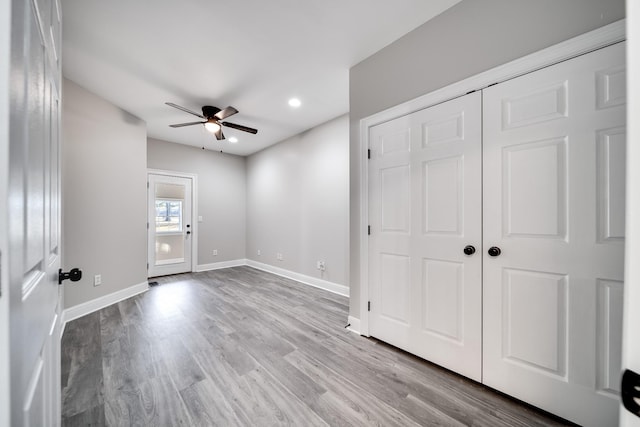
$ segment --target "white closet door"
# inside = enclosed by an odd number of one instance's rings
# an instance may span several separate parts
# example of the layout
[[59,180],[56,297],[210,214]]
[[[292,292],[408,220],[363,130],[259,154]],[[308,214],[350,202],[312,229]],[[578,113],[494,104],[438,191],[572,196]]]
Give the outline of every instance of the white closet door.
[[411,282],[411,238],[412,234],[411,213],[411,161],[412,131],[408,117],[402,117],[374,127],[370,131],[369,188],[369,214],[370,230],[369,243],[370,313],[369,318],[371,335],[411,352],[412,330],[415,326],[410,304],[413,297]]
[[[585,426],[617,426],[621,354],[625,177],[625,46],[621,43],[535,72],[483,90],[484,198],[484,289],[483,383]],[[490,256],[487,251],[492,247],[500,248],[500,256]]]
[[[370,247],[370,284],[371,298],[370,333],[376,337],[478,381],[481,377],[481,116],[481,98],[478,92],[412,114],[372,128],[370,136],[371,154],[369,174],[369,215],[371,224]],[[464,253],[465,246],[473,246],[477,252],[468,256]]]

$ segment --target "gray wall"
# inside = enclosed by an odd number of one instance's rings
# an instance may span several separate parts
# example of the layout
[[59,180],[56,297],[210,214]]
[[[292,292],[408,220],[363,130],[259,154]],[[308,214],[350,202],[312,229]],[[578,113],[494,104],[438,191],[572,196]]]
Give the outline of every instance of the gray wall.
[[[65,309],[147,281],[146,214],[146,126],[144,122],[82,88],[70,80],[63,80],[62,140],[62,173],[63,269],[78,267],[83,270],[83,279],[78,282],[65,284]],[[102,285],[93,287],[93,277],[97,274],[102,274]]]
[[350,278],[351,286],[350,315],[360,319],[360,283],[359,242],[365,226],[360,220],[360,184],[359,121],[365,117],[481,72],[610,23],[624,18],[624,0],[538,0],[534,1],[516,0],[464,0],[350,69]]
[[[203,221],[198,224],[198,265],[201,265],[246,258],[246,158],[149,138],[147,148],[147,168],[197,174],[198,196],[197,215],[203,216]],[[218,256],[213,256],[213,249],[218,250]]]
[[[248,157],[247,165],[247,258],[270,265],[343,285],[348,285],[348,117],[344,115]],[[316,267],[317,260],[325,260],[327,270],[322,274]],[[275,259],[278,252],[283,254],[283,261]],[[262,255],[257,255],[259,249]]]

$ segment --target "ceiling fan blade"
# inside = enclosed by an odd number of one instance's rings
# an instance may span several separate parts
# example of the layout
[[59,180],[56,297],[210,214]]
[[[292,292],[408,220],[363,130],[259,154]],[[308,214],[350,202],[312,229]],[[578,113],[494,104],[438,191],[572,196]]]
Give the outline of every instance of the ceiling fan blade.
[[231,106],[228,106],[228,107],[216,113],[216,114],[213,116],[219,120],[222,120],[235,114],[238,113],[238,110]]
[[167,105],[183,111],[191,114],[204,119],[205,118],[204,116],[200,114],[190,110],[186,108],[173,103],[168,102],[164,103]]
[[237,124],[228,122],[221,122],[222,125],[235,129],[254,134],[257,134],[258,130],[256,129]]
[[214,133],[215,136],[217,140],[223,140],[225,139],[224,135],[222,131],[222,129],[220,126],[219,130]]
[[201,122],[197,121],[199,122],[194,122],[175,124],[169,125],[170,127],[175,128],[194,125],[207,123],[205,122]]

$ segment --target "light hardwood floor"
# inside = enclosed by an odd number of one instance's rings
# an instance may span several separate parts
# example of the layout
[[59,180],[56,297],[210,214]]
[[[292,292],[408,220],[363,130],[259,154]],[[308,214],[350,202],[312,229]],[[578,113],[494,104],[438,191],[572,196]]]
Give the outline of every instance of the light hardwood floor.
[[68,323],[63,338],[63,425],[70,426],[167,426],[222,425],[261,426],[284,425],[307,426],[352,426],[369,425],[392,426],[554,426],[567,424],[462,377],[373,339],[361,337],[344,329],[349,308],[347,298],[247,267],[239,267],[208,272],[177,275],[158,279],[159,285],[142,294]]

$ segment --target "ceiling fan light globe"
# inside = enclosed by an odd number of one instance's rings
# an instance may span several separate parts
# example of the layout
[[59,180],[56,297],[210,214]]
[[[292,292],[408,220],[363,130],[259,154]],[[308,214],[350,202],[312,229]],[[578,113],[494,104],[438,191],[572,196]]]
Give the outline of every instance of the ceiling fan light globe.
[[209,132],[214,133],[218,132],[220,129],[221,128],[219,124],[212,121],[209,121],[205,123],[204,126]]

